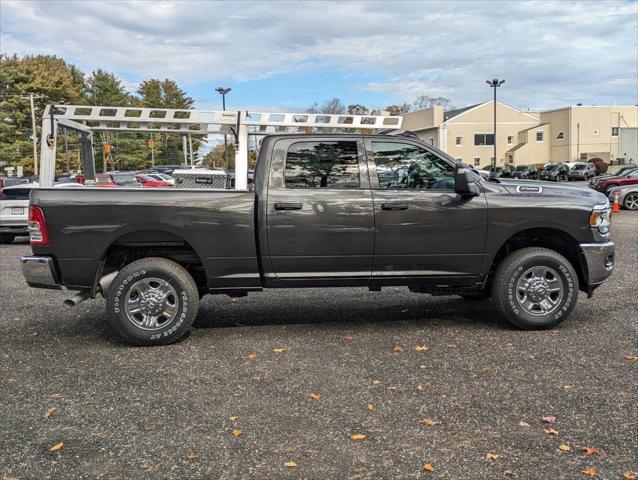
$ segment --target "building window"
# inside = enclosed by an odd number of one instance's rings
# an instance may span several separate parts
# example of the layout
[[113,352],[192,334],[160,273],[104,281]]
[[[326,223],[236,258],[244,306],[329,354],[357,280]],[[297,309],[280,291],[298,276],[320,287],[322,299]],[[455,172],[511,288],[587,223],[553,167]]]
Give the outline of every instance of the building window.
[[543,142],[544,134],[544,132],[542,131],[537,131],[536,134],[536,142]]
[[292,144],[287,151],[285,170],[285,183],[287,188],[359,188],[359,165],[357,149],[357,143],[352,141],[340,141],[336,142],[300,142]]
[[565,139],[564,138],[564,133],[565,132],[561,131],[556,138],[559,140]]
[[492,133],[475,133],[474,136],[474,145],[477,146],[483,146],[494,145],[494,134]]
[[507,143],[508,145],[512,145],[513,141],[513,136],[508,136],[507,139]]
[[[612,127],[611,134],[613,136],[618,136],[619,134],[619,127]],[[459,138],[458,136],[457,138]]]
[[462,138],[461,136],[457,136],[455,142],[457,146],[461,146],[462,144]]
[[508,163],[513,164],[514,162],[514,158],[513,154],[508,154]]
[[475,157],[474,160],[474,166],[480,167],[480,161],[481,161],[480,157]]

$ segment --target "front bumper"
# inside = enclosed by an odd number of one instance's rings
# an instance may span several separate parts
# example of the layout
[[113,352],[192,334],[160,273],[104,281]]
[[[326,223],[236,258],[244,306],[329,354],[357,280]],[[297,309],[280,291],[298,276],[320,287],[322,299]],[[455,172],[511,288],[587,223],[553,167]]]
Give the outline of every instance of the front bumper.
[[37,288],[57,289],[61,289],[60,279],[54,261],[51,257],[41,256],[22,256],[20,259],[22,273],[29,286]]
[[581,243],[580,247],[584,257],[585,261],[587,282],[590,290],[598,286],[612,274],[615,258],[615,245],[612,241],[604,242]]

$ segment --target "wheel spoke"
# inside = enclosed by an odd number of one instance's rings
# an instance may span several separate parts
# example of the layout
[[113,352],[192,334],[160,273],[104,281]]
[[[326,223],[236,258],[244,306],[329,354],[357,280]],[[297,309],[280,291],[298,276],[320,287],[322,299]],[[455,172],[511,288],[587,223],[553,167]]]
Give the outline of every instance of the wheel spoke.
[[149,315],[144,314],[143,316],[142,325],[147,328],[153,328],[157,326],[157,316]]
[[158,330],[164,328],[174,320],[180,307],[180,300],[174,287],[164,279],[153,277],[146,277],[138,280],[131,285],[128,291],[123,305],[128,320],[137,327],[146,330]]

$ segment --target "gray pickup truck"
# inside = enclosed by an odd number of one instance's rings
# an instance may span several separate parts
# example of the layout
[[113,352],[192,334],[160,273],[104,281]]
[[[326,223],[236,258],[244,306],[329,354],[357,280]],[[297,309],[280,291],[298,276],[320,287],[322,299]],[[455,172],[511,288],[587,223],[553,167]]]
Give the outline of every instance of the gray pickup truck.
[[140,345],[168,344],[185,335],[194,323],[203,294],[224,294],[237,297],[268,288],[335,287],[366,287],[375,291],[387,286],[407,286],[412,292],[436,295],[456,295],[472,301],[491,298],[498,312],[520,328],[548,328],[564,320],[576,305],[579,289],[590,295],[613,272],[614,246],[609,236],[610,208],[605,196],[591,189],[533,181],[486,179],[437,149],[407,135],[270,135],[263,140],[250,190],[110,189],[37,189],[30,197],[30,231],[33,256],[21,257],[23,273],[30,286],[78,291],[65,302],[72,305],[101,293],[106,298],[109,322],[129,342]]

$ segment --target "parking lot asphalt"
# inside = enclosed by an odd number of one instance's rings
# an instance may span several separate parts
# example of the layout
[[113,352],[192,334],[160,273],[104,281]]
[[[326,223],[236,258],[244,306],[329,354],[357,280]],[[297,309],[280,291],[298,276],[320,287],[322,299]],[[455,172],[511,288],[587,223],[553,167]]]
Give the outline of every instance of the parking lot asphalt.
[[0,407],[0,478],[33,479],[148,479],[364,479],[435,478],[458,479],[520,478],[525,479],[576,479],[581,478],[622,479],[625,472],[638,472],[638,333],[638,214],[624,211],[613,218],[612,233],[617,245],[616,273],[589,301],[583,293],[571,317],[554,330],[525,332],[514,329],[498,318],[489,301],[474,303],[454,297],[435,298],[392,287],[378,293],[360,289],[342,289],[271,291],[235,300],[220,296],[205,298],[193,334],[177,344],[158,348],[135,348],[122,344],[106,326],[104,301],[88,301],[73,309],[63,306],[64,292],[28,289],[19,271],[18,257],[31,251],[26,242],[0,246]]

